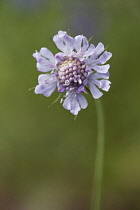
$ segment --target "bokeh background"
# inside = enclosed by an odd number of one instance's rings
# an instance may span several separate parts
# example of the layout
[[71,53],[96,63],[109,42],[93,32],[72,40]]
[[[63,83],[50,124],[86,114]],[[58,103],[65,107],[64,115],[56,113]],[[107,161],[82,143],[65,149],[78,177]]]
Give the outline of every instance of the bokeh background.
[[50,0],[0,0],[0,66],[1,72],[0,93],[1,97],[0,130],[0,210],[88,210],[90,205],[92,177],[94,171],[94,167],[96,147],[96,131],[97,127],[95,103],[91,95],[86,95],[89,105],[86,110],[82,110],[75,121],[73,116],[58,103],[48,109],[48,107],[58,95],[57,91],[49,98],[39,95],[35,95],[33,90],[28,89],[37,85],[37,78],[40,72],[37,72],[35,59],[31,55],[42,47],[46,47],[55,53],[57,52],[50,38],[54,36],[58,30],[66,30],[70,29],[71,34],[76,35],[83,34],[89,38],[94,35],[92,42],[96,45],[100,41],[104,43],[113,54],[113,56],[109,62],[111,65],[111,75],[112,87],[109,92],[102,97],[105,119],[106,135],[102,202],[102,210],[140,210],[140,92],[140,69],[139,65],[140,39],[140,2],[137,0],[105,0],[70,0],[72,1],[60,0],[56,1]]

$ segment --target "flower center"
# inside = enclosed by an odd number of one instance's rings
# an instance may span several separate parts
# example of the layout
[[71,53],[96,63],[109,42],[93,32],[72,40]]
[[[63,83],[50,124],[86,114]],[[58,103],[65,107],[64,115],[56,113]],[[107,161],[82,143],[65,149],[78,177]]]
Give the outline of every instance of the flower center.
[[80,61],[78,58],[74,57],[64,57],[64,60],[60,62],[59,66],[58,64],[57,75],[58,79],[60,84],[65,88],[67,89],[65,90],[70,90],[72,88],[79,87],[83,82],[86,78],[88,74],[86,68],[85,62],[84,61]]

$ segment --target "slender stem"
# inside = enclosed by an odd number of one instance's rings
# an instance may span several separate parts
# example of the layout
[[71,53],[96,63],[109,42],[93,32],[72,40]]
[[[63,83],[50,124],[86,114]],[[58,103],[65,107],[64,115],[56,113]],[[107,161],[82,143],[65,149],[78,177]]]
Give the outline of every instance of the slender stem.
[[102,179],[103,173],[103,168],[104,150],[104,120],[102,106],[101,101],[97,100],[95,100],[97,113],[97,146],[96,155],[95,168],[93,184],[94,195],[92,195],[91,210],[100,210],[101,202]]
[[64,93],[60,93],[56,99],[51,103],[52,104],[47,107],[49,107],[53,105],[60,99],[63,94]]

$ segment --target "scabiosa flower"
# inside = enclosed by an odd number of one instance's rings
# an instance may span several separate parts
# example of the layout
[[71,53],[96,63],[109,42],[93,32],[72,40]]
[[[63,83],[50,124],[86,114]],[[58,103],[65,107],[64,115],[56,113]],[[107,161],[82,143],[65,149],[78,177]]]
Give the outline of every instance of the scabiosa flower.
[[103,65],[111,58],[112,54],[109,52],[105,51],[104,45],[100,42],[96,47],[92,44],[89,44],[89,42],[85,36],[79,35],[74,38],[70,36],[64,31],[59,31],[58,34],[53,37],[53,40],[57,47],[61,51],[54,56],[47,48],[41,48],[40,52],[36,51],[33,55],[37,62],[37,67],[38,71],[47,73],[45,74],[41,74],[38,79],[38,84],[35,89],[35,94],[42,94],[48,98],[55,90],[57,88],[59,93],[64,93],[63,97],[61,100],[65,109],[70,110],[71,114],[77,115],[80,110],[86,108],[88,104],[85,98],[81,93],[87,93],[90,91],[93,97],[96,99],[100,98],[103,94],[101,90],[108,91],[111,83],[108,79],[109,79],[109,72],[110,64]]

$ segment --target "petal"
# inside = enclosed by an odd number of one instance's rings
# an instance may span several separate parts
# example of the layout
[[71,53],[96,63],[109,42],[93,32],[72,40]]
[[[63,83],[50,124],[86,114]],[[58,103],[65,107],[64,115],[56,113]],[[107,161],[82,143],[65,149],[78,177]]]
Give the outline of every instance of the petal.
[[82,43],[82,47],[81,48],[83,52],[85,52],[89,46],[89,43],[86,37],[84,35],[83,38],[82,42],[83,41]]
[[[39,85],[40,83],[44,83],[44,82],[46,79],[47,75],[46,74],[42,74],[38,76],[38,81]],[[48,75],[49,75],[49,74],[48,73]]]
[[63,106],[65,109],[70,110],[71,108],[71,99],[72,98],[68,97],[64,100]]
[[66,91],[66,88],[62,85],[61,84],[58,88],[58,92],[62,93]]
[[102,43],[98,43],[98,44],[93,53],[91,57],[92,59],[93,60],[97,58],[104,50],[104,45]]
[[108,73],[110,72],[108,72],[104,74],[100,73],[96,73],[92,74],[92,78],[95,79],[109,79],[110,74]]
[[51,52],[51,51],[46,48],[41,48],[40,52],[41,56],[42,56],[48,59],[52,62],[56,61],[55,60],[54,56]]
[[51,83],[53,84],[49,84],[46,89],[46,90],[43,95],[47,97],[48,97],[55,91],[57,83]]
[[74,38],[71,37],[66,34],[63,36],[63,40],[64,42],[66,47],[64,52],[65,52],[66,55],[71,55],[72,51],[73,51],[75,42]]
[[88,41],[86,37],[82,35],[79,35],[75,37],[75,45],[74,45],[77,52],[81,51],[85,52],[87,49],[89,45]]
[[104,45],[102,43],[98,43],[97,47],[95,49],[94,47],[93,53],[92,53],[90,58],[86,59],[85,61],[87,65],[87,66],[91,67],[95,64],[96,60],[94,59],[97,59],[99,56],[104,50]]
[[46,84],[46,80],[48,82],[52,82],[56,81],[56,76],[53,74],[41,74],[40,76],[39,74],[38,80],[39,84],[45,82]]
[[40,85],[37,85],[34,92],[37,94],[44,94],[44,93],[46,90],[46,85],[44,84]]
[[78,88],[78,92],[81,93],[85,92],[85,87],[86,86],[82,85]]
[[81,109],[85,109],[86,108],[88,104],[84,96],[79,93],[76,93],[72,92],[68,94],[66,99],[64,100],[63,107],[68,110],[70,110],[71,113],[75,115],[79,114],[78,113]]
[[57,84],[57,81],[55,75],[45,74],[47,75],[39,75],[38,79],[39,85],[36,86],[35,91],[36,94],[42,94],[47,97],[48,97],[53,93],[56,88]]
[[79,103],[79,101],[77,99],[77,94],[73,93],[69,93],[67,97],[64,101],[63,106],[65,109],[70,110],[71,113],[75,115],[79,114],[78,113],[81,109]]
[[110,66],[111,65],[107,64],[102,66],[96,65],[92,65],[91,68],[100,73],[107,73],[110,67]]
[[80,94],[77,94],[77,98],[79,102],[81,108],[84,109],[88,106],[88,104],[84,96]]
[[95,59],[95,64],[103,64],[107,62],[112,56],[112,53],[105,51],[96,61]]
[[79,35],[75,37],[75,48],[78,53],[81,49],[81,46],[83,35]]
[[107,80],[100,80],[99,83],[98,87],[107,92],[110,88],[110,86],[111,82]]
[[46,48],[42,48],[40,51],[40,52],[35,51],[37,52],[33,54],[33,57],[37,60],[37,64],[36,65],[38,69],[38,71],[45,72],[47,72],[53,70],[55,67],[55,59],[52,53]]
[[46,58],[42,57],[40,53],[36,51],[37,52],[33,54],[33,56],[37,61],[38,63],[42,64],[46,63],[47,59],[46,61]]
[[91,44],[87,51],[84,53],[84,57],[88,57],[88,56],[92,55],[95,49],[95,46],[92,44]]
[[71,101],[71,108],[70,112],[74,115],[77,115],[78,113],[81,109],[78,101],[76,96],[72,98],[74,99]]
[[60,35],[55,35],[53,38],[53,40],[55,43],[58,49],[64,52],[65,50],[65,46],[63,42],[59,36]]
[[41,64],[43,63],[37,63],[37,65],[36,65],[38,69],[38,71],[43,72],[47,72],[53,70],[55,67],[52,63],[48,62],[44,62],[46,63]]
[[67,55],[71,55],[72,52],[74,48],[74,44],[75,42],[74,38],[73,38],[68,35],[67,36],[67,32],[61,31],[59,31],[58,34],[53,37],[53,41],[54,41],[58,49],[59,49]]
[[55,57],[57,61],[63,61],[64,59],[65,54],[61,52],[60,52],[56,54]]
[[96,99],[100,98],[103,94],[94,84],[94,82],[90,82],[89,84],[90,88],[90,91],[93,97]]
[[37,50],[36,53],[33,54],[33,57],[38,61],[39,58],[41,57],[39,52]]

